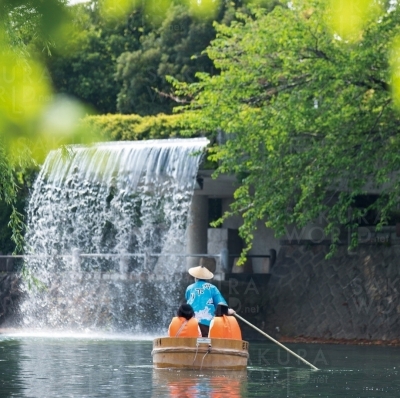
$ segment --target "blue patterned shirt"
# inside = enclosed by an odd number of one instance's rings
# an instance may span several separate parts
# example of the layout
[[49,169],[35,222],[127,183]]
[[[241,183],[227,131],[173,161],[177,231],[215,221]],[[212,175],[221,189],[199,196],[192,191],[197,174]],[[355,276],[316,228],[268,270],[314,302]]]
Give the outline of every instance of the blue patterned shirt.
[[185,295],[188,304],[192,306],[195,313],[195,316],[199,323],[208,326],[213,318],[217,305],[221,303],[227,305],[227,304],[217,287],[206,281],[202,280],[199,280],[187,287]]

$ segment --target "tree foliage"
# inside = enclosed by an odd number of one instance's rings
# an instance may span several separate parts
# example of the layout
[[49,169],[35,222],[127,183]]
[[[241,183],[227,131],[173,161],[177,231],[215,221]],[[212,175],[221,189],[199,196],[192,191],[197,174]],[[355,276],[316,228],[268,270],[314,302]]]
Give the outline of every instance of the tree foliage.
[[118,95],[117,107],[120,113],[135,113],[141,115],[153,115],[159,113],[171,113],[174,103],[173,99],[169,96],[170,86],[165,77],[170,75],[181,81],[194,81],[195,72],[204,71],[211,72],[212,64],[208,57],[202,53],[216,34],[212,26],[212,21],[195,19],[190,13],[189,9],[182,5],[174,5],[169,8],[161,25],[141,37],[141,45],[140,49],[123,53],[118,60],[116,77],[122,88]]
[[[241,176],[243,185],[237,193],[233,211],[243,213],[245,222],[242,232],[249,243],[256,219],[267,218],[267,224],[282,233],[287,223],[303,224],[328,208],[329,231],[339,224],[355,224],[357,211],[350,220],[344,216],[355,196],[363,192],[366,183],[374,184],[385,193],[375,205],[381,209],[383,224],[389,210],[397,203],[399,184],[397,180],[397,106],[400,98],[398,23],[398,3],[378,0],[358,0],[350,3],[361,10],[355,30],[347,18],[341,18],[349,8],[336,0],[330,2],[298,0],[276,7],[271,14],[239,15],[241,22],[218,26],[218,38],[206,53],[223,74],[213,74],[202,62],[209,62],[202,52],[203,28],[213,19],[223,22],[232,20],[232,8],[227,1],[166,0],[156,1],[100,0],[94,3],[100,10],[67,6],[65,0],[4,0],[0,6],[0,144],[0,198],[12,207],[11,220],[16,240],[20,242],[22,222],[16,206],[20,172],[32,161],[40,162],[51,147],[89,140],[85,130],[77,129],[74,122],[88,110],[68,97],[54,95],[52,79],[60,91],[74,94],[103,110],[109,109],[118,86],[109,77],[118,52],[126,51],[119,64],[118,78],[122,87],[132,87],[121,96],[121,105],[128,106],[150,86],[163,91],[165,73],[175,77],[177,94],[192,102],[187,109],[188,126],[191,131],[225,131],[231,138],[226,145],[212,149],[213,158],[220,163],[219,172],[233,172]],[[131,18],[132,7],[142,7],[156,29],[148,30]],[[50,80],[41,54],[58,54],[46,65],[52,65],[57,72]],[[158,113],[149,102],[142,113]],[[131,62],[138,62],[138,68],[132,72],[124,57]],[[275,0],[257,0],[268,6],[275,6]],[[190,85],[176,83],[182,79],[193,81]],[[192,77],[196,69],[201,71],[196,82]],[[328,207],[327,192],[334,192]],[[229,12],[218,14],[227,3]],[[151,122],[142,120],[138,125],[144,126]],[[243,2],[234,1],[236,9]],[[123,111],[130,112],[135,109],[127,107]],[[72,49],[80,55],[74,58]],[[142,79],[142,91],[137,88]]]
[[[201,51],[209,41],[210,36],[204,38],[202,29],[190,28],[190,41],[182,45],[182,26],[175,26],[175,20],[188,22],[188,15],[182,16],[168,12],[169,26],[165,25],[164,16],[172,2],[165,0],[162,13],[155,17],[156,12],[150,6],[157,6],[159,2],[126,2],[125,6],[119,1],[96,0],[84,5],[69,6],[65,0],[4,0],[0,6],[0,61],[2,69],[0,76],[0,199],[5,201],[6,206],[11,206],[10,220],[18,250],[22,248],[22,217],[16,205],[21,181],[18,177],[23,171],[42,161],[50,149],[70,143],[86,142],[95,138],[91,132],[98,130],[86,128],[83,122],[78,129],[75,122],[89,111],[73,98],[82,100],[101,112],[115,111],[117,94],[121,88],[115,80],[116,60],[121,53],[138,51],[143,48],[142,44],[151,42],[150,33],[156,38],[155,51],[160,42],[164,49],[175,44],[176,33],[180,34],[180,45],[167,55],[161,54],[159,59],[164,68],[157,70],[159,80],[164,81],[163,73],[170,73],[180,77],[185,73],[185,62],[192,63],[190,56]],[[134,131],[133,136],[157,135],[161,128],[174,134],[168,118],[160,116],[154,124],[152,120],[143,120],[139,123],[142,132]],[[120,14],[111,11],[113,7],[124,11]],[[199,18],[197,26],[204,26],[203,21]],[[203,41],[203,48],[195,43]],[[147,113],[155,113],[150,107]],[[191,49],[192,53],[183,54]]]
[[102,113],[116,112],[117,97],[122,85],[115,81],[116,64],[117,58],[126,51],[137,51],[140,46],[139,40],[146,28],[140,10],[135,10],[122,20],[110,21],[103,19],[97,0],[71,7],[75,29],[68,41],[66,46],[53,48],[51,52],[45,55],[44,61],[49,71],[55,91],[73,96],[94,108],[97,112]]
[[[68,13],[64,3],[54,0],[50,0],[46,6],[42,2],[30,1],[6,1],[0,3],[0,62],[1,66],[0,81],[0,200],[3,211],[9,218],[9,224],[11,228],[11,237],[17,249],[21,251],[23,243],[22,235],[23,227],[22,215],[18,203],[18,194],[20,182],[18,175],[33,163],[33,153],[25,143],[33,139],[33,125],[38,121],[37,116],[45,107],[43,99],[50,93],[50,87],[37,60],[30,56],[26,40],[30,40],[34,37],[41,41],[44,49],[48,44],[52,35],[54,42],[62,40],[64,33],[68,31],[67,17]],[[51,12],[56,12],[56,16],[52,17]]]
[[[76,5],[71,8],[75,28],[68,41],[66,46],[52,48],[49,52],[42,53],[56,91],[73,96],[89,104],[100,113],[134,113],[142,115],[153,115],[159,113],[171,113],[174,103],[170,95],[170,86],[166,80],[166,75],[170,75],[181,81],[194,81],[196,71],[212,71],[212,63],[203,52],[215,35],[211,19],[198,19],[191,7],[179,0],[171,1],[168,8],[157,19],[151,14],[146,13],[147,7],[144,3],[132,4],[128,14],[118,19],[111,18],[104,13],[104,1],[92,0],[86,3]],[[223,1],[215,18],[227,24],[233,17],[233,10],[238,4]],[[38,50],[42,52],[40,43]]]
[[[299,0],[286,7],[277,7],[269,14],[257,9],[253,16],[239,15],[241,21],[217,26],[217,38],[207,50],[209,56],[221,71],[221,75],[199,74],[200,83],[182,84],[175,81],[176,94],[192,100],[190,104],[179,108],[185,111],[187,130],[202,128],[213,132],[223,131],[228,139],[226,143],[209,149],[211,158],[220,163],[216,173],[234,173],[241,178],[241,187],[236,191],[231,213],[242,214],[244,224],[239,231],[250,247],[257,220],[266,220],[266,226],[274,229],[278,236],[285,236],[287,225],[303,226],[323,214],[327,221],[326,234],[332,237],[332,251],[339,240],[340,227],[344,226],[353,231],[351,246],[357,245],[357,222],[368,210],[377,209],[380,213],[378,228],[388,222],[390,210],[399,205],[400,191],[400,116],[392,97],[393,83],[393,40],[399,34],[400,10],[396,4],[378,14],[358,34],[357,40],[348,40],[339,36],[334,27],[332,4],[318,0],[313,1]],[[380,197],[366,209],[358,209],[352,206],[358,196],[373,191],[380,191]]]
[[64,98],[57,97],[54,93],[45,67],[32,49],[32,43],[39,43],[44,52],[55,46],[63,46],[72,31],[72,27],[69,9],[64,1],[58,0],[37,1],[33,0],[4,0],[0,6],[0,63],[1,67],[0,80],[0,201],[8,210],[10,215],[9,224],[12,230],[12,236],[17,252],[23,249],[23,218],[18,205],[18,196],[24,181],[24,175],[27,169],[31,169],[44,159],[49,149],[74,141],[84,142],[88,136],[82,131],[77,131],[74,124],[83,114],[84,110],[80,104]]
[[[149,13],[149,5],[145,2],[131,3],[126,11],[120,18],[115,18],[104,10],[111,6],[104,0],[91,0],[87,2],[69,7],[74,28],[64,46],[53,46],[44,52],[42,40],[31,40],[36,45],[36,53],[39,53],[49,72],[55,91],[75,97],[89,105],[98,112],[104,114],[117,112],[127,114],[154,115],[160,113],[171,113],[175,100],[171,94],[170,86],[166,79],[167,74],[181,81],[194,82],[196,72],[203,71],[213,73],[213,64],[203,52],[215,35],[212,18],[200,18],[191,5],[184,1],[176,0],[164,2],[168,7]],[[241,0],[225,1],[213,2],[213,7],[218,5],[212,17],[221,23],[228,24],[234,19],[234,10],[245,9]],[[274,4],[275,0],[262,0],[263,6],[268,9]],[[30,32],[23,34],[24,40],[30,40]]]
[[158,139],[180,137],[183,126],[183,115],[169,115],[161,114],[154,116],[125,115],[117,114],[108,114],[104,115],[89,116],[80,121],[84,130],[96,130],[101,137],[105,140],[129,140],[133,141],[151,139]]

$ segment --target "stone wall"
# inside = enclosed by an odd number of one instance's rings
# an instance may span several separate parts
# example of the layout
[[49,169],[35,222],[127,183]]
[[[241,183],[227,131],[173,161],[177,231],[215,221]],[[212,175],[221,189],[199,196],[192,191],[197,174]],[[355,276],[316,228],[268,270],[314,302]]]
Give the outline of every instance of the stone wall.
[[13,319],[15,320],[18,316],[18,302],[21,296],[21,292],[19,288],[20,278],[18,274],[10,272],[0,272],[0,325],[4,323],[7,320]]
[[[175,274],[170,277],[173,283],[167,284],[167,276],[159,277],[142,275],[139,280],[135,278],[124,278],[119,274],[104,273],[100,280],[95,280],[86,287],[85,296],[79,294],[75,297],[63,297],[58,288],[61,284],[59,277],[55,276],[53,280],[54,286],[50,289],[57,302],[73,304],[72,308],[67,305],[60,305],[57,309],[57,318],[66,320],[65,326],[76,327],[69,311],[75,312],[74,308],[79,308],[79,321],[80,327],[85,326],[90,327],[93,322],[93,312],[96,312],[96,324],[99,328],[108,326],[113,318],[111,307],[103,304],[108,303],[119,296],[124,297],[117,303],[120,310],[120,316],[116,320],[122,328],[140,323],[142,329],[152,332],[158,332],[160,328],[166,331],[171,318],[175,316],[176,310],[183,301],[187,286],[193,282],[193,278],[187,273]],[[226,280],[220,280],[216,279],[212,281],[220,290],[231,308],[237,310],[239,314],[262,329],[265,327],[266,311],[266,299],[265,290],[270,274],[226,274]],[[0,274],[0,327],[18,327],[21,321],[18,309],[18,305],[22,295],[19,287],[21,275],[17,273],[5,272]],[[258,339],[263,337],[249,327],[240,323],[244,339]],[[92,306],[82,303],[81,299],[101,296],[102,300]],[[45,306],[43,315],[40,310],[35,315],[45,323],[46,316],[52,317],[52,312]],[[137,291],[145,292],[141,301],[137,303]],[[168,297],[165,296],[165,288],[168,288]],[[169,305],[174,302],[173,308]],[[139,305],[131,305],[135,302]],[[85,277],[90,278],[90,274]]]
[[[266,329],[267,305],[268,296],[266,293],[266,286],[268,286],[269,274],[259,274],[247,273],[238,274],[233,273],[224,275],[226,280],[222,281],[215,280],[211,282],[218,287],[226,300],[230,308],[234,309],[242,317],[262,330]],[[239,320],[240,327],[242,331],[242,335],[245,340],[260,339],[266,339],[262,335]],[[276,338],[275,330],[269,332]]]
[[[225,274],[226,280],[216,280],[212,281],[221,291],[231,308],[235,308],[241,316],[273,336],[304,337],[324,339],[352,339],[391,340],[400,339],[400,246],[383,246],[370,245],[360,246],[355,253],[349,253],[346,247],[340,247],[334,257],[329,260],[325,259],[329,246],[286,245],[281,246],[276,263],[269,274]],[[6,319],[15,320],[20,293],[18,287],[18,275],[11,273],[0,273],[0,324]],[[176,305],[183,301],[185,287],[193,281],[186,274],[179,278],[176,295]],[[263,337],[254,330],[241,324],[244,338],[250,339]],[[127,310],[127,316],[132,315]]]
[[349,253],[346,247],[340,247],[334,257],[329,260],[325,259],[329,246],[284,245],[281,248],[267,285],[266,298],[266,330],[274,331],[278,326],[282,335],[293,337],[302,336],[319,338],[389,340],[400,338],[400,246],[391,247],[372,245],[361,246],[353,253]]

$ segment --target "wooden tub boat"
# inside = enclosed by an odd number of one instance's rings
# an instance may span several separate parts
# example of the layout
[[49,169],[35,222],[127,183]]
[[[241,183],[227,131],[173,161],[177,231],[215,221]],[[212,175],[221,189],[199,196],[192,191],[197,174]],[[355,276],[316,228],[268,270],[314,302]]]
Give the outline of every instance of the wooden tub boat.
[[189,338],[161,337],[153,340],[153,348],[152,352],[153,362],[153,367],[158,368],[215,369],[224,370],[241,370],[247,368],[249,342],[240,340],[213,338]]

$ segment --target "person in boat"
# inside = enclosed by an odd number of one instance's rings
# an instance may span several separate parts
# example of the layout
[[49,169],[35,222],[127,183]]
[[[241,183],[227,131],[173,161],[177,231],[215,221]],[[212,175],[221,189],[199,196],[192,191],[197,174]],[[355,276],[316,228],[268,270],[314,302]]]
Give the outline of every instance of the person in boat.
[[[208,337],[209,328],[211,320],[214,318],[215,311],[218,303],[222,303],[227,305],[225,300],[217,287],[210,283],[208,281],[214,277],[213,273],[203,266],[192,267],[188,270],[189,274],[195,278],[195,282],[187,287],[185,295],[187,303],[193,307],[202,335],[202,337]],[[233,313],[233,309],[228,309],[229,313]]]
[[214,319],[211,321],[210,326],[209,333],[208,337],[213,338],[224,338],[229,339],[242,340],[242,336],[240,327],[235,317],[228,314],[229,310],[227,305],[223,303],[219,303],[217,306]]
[[168,333],[168,337],[202,337],[202,336],[197,319],[194,316],[194,311],[192,307],[188,304],[182,304],[178,309],[177,316],[173,318],[169,326]]

